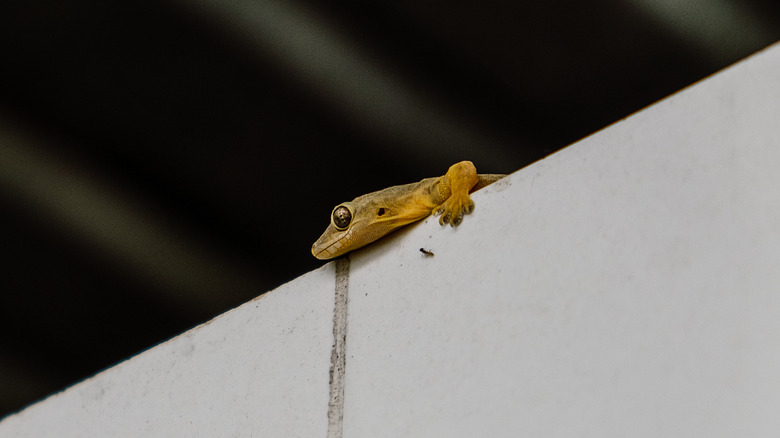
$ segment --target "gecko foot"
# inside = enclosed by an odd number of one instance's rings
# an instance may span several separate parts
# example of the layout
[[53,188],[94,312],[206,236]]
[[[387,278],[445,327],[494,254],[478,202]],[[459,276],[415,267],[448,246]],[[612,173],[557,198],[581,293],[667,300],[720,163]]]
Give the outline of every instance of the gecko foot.
[[449,224],[454,227],[460,224],[465,214],[469,214],[473,212],[475,205],[468,194],[454,194],[442,204],[437,207],[433,210],[433,215],[441,215],[439,222],[442,226]]

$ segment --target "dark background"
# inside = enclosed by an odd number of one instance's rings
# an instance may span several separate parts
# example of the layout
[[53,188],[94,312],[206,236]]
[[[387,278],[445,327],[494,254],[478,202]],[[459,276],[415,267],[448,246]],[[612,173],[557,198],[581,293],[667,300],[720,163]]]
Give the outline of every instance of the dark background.
[[311,257],[310,246],[326,226],[332,206],[367,192],[442,174],[454,162],[469,158],[485,173],[510,173],[780,40],[780,6],[775,0],[663,1],[658,0],[528,1],[473,0],[444,2],[417,0],[354,2],[283,0],[186,0],[117,2],[79,0],[3,1],[0,11],[0,398],[1,417],[148,348],[323,264]]

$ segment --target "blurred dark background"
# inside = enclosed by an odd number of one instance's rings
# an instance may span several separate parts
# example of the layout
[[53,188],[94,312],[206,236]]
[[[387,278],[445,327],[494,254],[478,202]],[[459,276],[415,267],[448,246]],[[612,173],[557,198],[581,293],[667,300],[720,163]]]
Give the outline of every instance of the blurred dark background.
[[355,2],[284,0],[187,0],[116,2],[80,0],[5,1],[0,8],[0,258],[0,418],[324,264],[310,256],[310,245],[326,227],[332,206],[367,192],[442,174],[454,162],[469,158],[484,173],[510,173],[780,40],[780,4],[774,0],[618,0],[523,2],[502,0]]

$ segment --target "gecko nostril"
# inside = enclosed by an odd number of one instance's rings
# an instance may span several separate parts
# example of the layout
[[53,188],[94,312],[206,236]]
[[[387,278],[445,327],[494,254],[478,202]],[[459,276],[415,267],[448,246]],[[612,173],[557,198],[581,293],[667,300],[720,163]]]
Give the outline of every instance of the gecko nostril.
[[378,216],[381,216],[385,214],[385,209],[383,208],[379,208],[378,213],[377,211]]

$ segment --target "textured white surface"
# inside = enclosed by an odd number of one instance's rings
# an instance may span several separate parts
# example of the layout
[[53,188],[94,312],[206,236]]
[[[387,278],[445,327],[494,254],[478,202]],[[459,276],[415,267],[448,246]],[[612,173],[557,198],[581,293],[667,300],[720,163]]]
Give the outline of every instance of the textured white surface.
[[[531,437],[780,436],[780,152],[780,46],[776,46],[498,182],[475,195],[477,210],[456,229],[441,229],[433,218],[350,255],[343,437]],[[336,266],[331,263],[242,306],[0,422],[0,438],[53,437],[326,437]],[[420,247],[436,255],[423,256]]]
[[[780,47],[775,47],[600,132],[475,194],[476,212],[457,229],[441,230],[434,218],[413,227],[397,239],[372,246],[351,256],[344,437],[693,436],[780,436],[780,75]],[[435,252],[435,257],[422,256],[420,246]]]
[[45,400],[0,422],[0,438],[162,437],[322,437],[326,435],[333,310],[333,264],[329,264],[198,327]]

